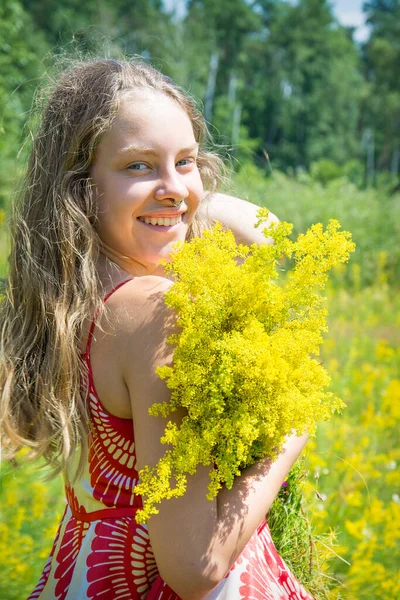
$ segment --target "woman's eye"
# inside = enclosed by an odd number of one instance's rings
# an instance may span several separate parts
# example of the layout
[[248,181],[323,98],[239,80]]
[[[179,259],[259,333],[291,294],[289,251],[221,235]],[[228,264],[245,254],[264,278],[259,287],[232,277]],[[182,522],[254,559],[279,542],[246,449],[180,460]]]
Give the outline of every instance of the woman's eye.
[[176,163],[177,166],[186,166],[190,164],[192,164],[196,161],[192,158],[186,158],[181,160]]
[[149,168],[145,163],[134,163],[128,166],[129,171],[130,170],[137,171],[141,171],[145,170]]

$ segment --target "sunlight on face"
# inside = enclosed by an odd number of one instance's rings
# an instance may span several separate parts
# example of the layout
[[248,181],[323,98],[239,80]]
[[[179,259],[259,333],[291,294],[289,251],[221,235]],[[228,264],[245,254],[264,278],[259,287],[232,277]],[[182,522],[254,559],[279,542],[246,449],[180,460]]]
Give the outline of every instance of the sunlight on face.
[[[119,253],[130,258],[138,267],[137,274],[143,274],[143,266],[147,273],[155,273],[158,261],[169,257],[174,242],[184,240],[190,224],[203,195],[203,188],[197,164],[198,147],[190,118],[177,102],[164,94],[144,89],[140,89],[125,96],[112,127],[104,136],[98,147],[92,169],[91,175],[98,192],[98,232],[103,242]],[[182,200],[180,207],[173,206]]]

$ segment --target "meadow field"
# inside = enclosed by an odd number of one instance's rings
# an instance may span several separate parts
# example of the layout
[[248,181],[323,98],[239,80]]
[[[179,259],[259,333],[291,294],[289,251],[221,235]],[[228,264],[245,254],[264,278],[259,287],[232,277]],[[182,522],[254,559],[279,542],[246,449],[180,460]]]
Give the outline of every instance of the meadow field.
[[[318,566],[322,576],[332,582],[331,590],[319,598],[354,600],[393,600],[400,597],[400,456],[399,437],[400,415],[400,307],[399,281],[400,267],[400,197],[377,189],[360,190],[345,179],[336,179],[323,185],[306,174],[290,177],[278,173],[267,179],[251,165],[243,168],[233,179],[232,192],[269,208],[280,218],[294,223],[296,232],[304,231],[311,223],[337,218],[345,229],[352,232],[357,250],[349,265],[335,273],[327,289],[329,323],[321,358],[332,377],[332,389],[348,405],[344,412],[320,426],[316,438],[309,441],[304,465],[307,475],[303,487],[310,530],[316,535],[324,533],[331,559]],[[5,600],[22,600],[27,597],[39,578],[65,506],[61,479],[45,482],[45,470],[25,461],[23,449],[14,465],[3,461],[0,474],[0,599]],[[6,226],[2,223],[0,265],[4,275],[6,268]],[[311,550],[310,561],[319,558]]]

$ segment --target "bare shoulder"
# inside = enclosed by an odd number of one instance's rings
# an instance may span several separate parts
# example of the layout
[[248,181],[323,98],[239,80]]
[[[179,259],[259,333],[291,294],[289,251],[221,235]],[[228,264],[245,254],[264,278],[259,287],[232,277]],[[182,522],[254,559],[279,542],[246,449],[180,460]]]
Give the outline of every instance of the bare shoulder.
[[132,302],[144,302],[153,295],[158,294],[162,294],[170,288],[172,284],[171,280],[158,276],[149,275],[149,276],[134,277],[125,285],[120,288],[118,296],[118,303],[124,304],[127,303],[128,305]]
[[168,319],[173,316],[173,311],[166,306],[164,299],[165,294],[171,286],[172,282],[165,278],[157,276],[144,276],[134,278],[120,289],[118,294],[111,297],[108,303],[116,318],[118,333],[123,337],[129,338],[135,331],[147,325],[149,329],[155,329],[156,325],[155,320]]
[[109,347],[114,354],[114,362],[126,382],[138,374],[155,368],[161,355],[167,356],[166,346],[169,336],[177,330],[176,323],[176,313],[165,304],[165,292],[173,285],[170,280],[155,276],[144,276],[133,279],[113,294],[107,303],[109,312],[110,331],[112,335]]
[[[116,358],[121,376],[129,395],[135,429],[139,464],[148,464],[152,457],[151,450],[157,447],[154,441],[162,435],[161,426],[153,417],[149,419],[148,408],[152,403],[167,401],[170,394],[165,383],[156,374],[157,367],[172,364],[173,348],[168,342],[169,337],[178,331],[176,323],[176,313],[165,304],[165,293],[172,285],[171,281],[160,277],[147,276],[134,279],[123,287],[115,298],[115,304],[110,307],[116,322],[115,338]],[[156,436],[150,433],[156,428]]]
[[153,377],[156,367],[170,362],[172,353],[171,348],[168,344],[168,337],[177,331],[175,312],[165,304],[165,293],[170,289],[172,282],[165,278],[154,276],[137,277],[123,287],[120,294],[115,299],[115,306],[111,307],[116,321],[115,330],[118,348],[118,355],[122,373],[125,380],[132,393],[131,382],[140,380],[146,372],[150,381]]

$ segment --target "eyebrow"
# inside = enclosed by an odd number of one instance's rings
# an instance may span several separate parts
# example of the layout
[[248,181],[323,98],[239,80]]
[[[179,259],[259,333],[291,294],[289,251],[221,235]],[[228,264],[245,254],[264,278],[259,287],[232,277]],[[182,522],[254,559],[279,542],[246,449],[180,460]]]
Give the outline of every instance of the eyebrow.
[[[145,155],[153,155],[158,154],[156,150],[150,147],[143,146],[139,146],[134,144],[130,144],[129,146],[123,148],[117,152],[116,157],[118,158],[122,158],[126,155],[132,154],[133,153]],[[179,151],[179,154],[195,151],[199,148],[199,144],[196,143],[191,146],[183,148]]]

